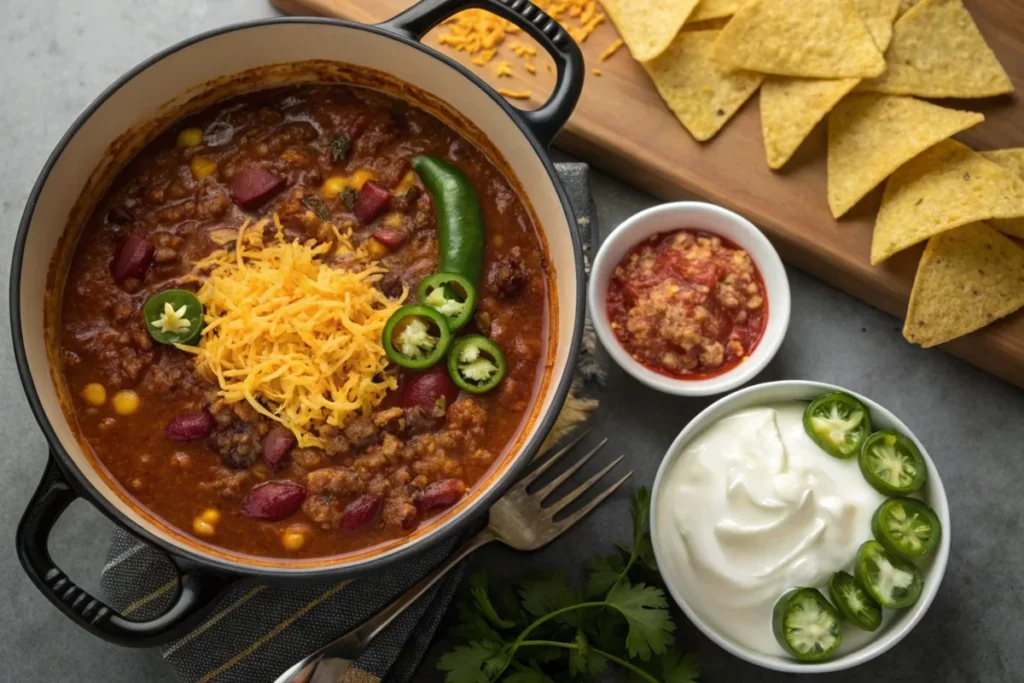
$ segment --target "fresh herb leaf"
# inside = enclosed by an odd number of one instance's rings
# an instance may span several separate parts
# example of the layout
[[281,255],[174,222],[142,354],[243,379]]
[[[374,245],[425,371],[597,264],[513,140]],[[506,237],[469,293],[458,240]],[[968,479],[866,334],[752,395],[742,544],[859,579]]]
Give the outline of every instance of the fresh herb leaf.
[[624,570],[625,565],[623,559],[617,555],[610,555],[606,556],[596,556],[585,564],[588,574],[585,591],[589,597],[600,598],[604,597],[608,592],[618,581]]
[[534,665],[530,667],[522,666],[517,667],[517,670],[504,678],[504,683],[554,683],[554,681]]
[[632,510],[634,530],[632,546],[617,546],[620,553],[595,557],[587,562],[586,603],[582,591],[573,588],[563,573],[525,580],[516,589],[510,581],[491,587],[484,572],[474,575],[469,582],[469,599],[457,604],[458,622],[450,634],[458,645],[437,662],[448,683],[548,683],[567,680],[566,675],[587,682],[613,664],[641,683],[694,683],[701,670],[696,655],[681,655],[673,646],[673,625],[664,592],[655,586],[631,581],[633,569],[640,578],[652,574],[655,582],[659,580],[648,530],[650,494],[644,488],[633,495]]
[[650,512],[651,494],[649,490],[645,487],[640,487],[634,491],[631,498],[632,509],[634,548],[640,543],[646,532],[646,527]]
[[438,669],[447,672],[446,679],[449,683],[490,683],[496,675],[506,667],[511,659],[511,652],[503,644],[486,641],[475,641],[468,644],[458,646],[441,657],[437,664]]
[[[578,604],[582,602],[582,597],[578,590],[571,588],[567,576],[559,572],[545,578],[526,580],[521,583],[520,592],[524,609],[533,616],[542,617],[558,610]],[[579,625],[579,612],[569,612],[556,618],[560,621],[574,627]]]
[[458,622],[451,631],[451,636],[457,641],[465,642],[482,641],[500,642],[503,640],[501,636],[477,609],[475,603],[461,602],[456,607],[458,618]]
[[569,652],[568,667],[569,674],[574,677],[581,675],[585,677],[598,675],[604,671],[607,666],[607,660],[602,656],[592,651],[588,640],[582,630],[578,630],[574,642],[578,648]]
[[510,581],[499,581],[496,587],[492,587],[491,593],[493,602],[498,614],[506,620],[514,622],[514,627],[521,628],[525,627],[529,622],[528,616],[521,604],[515,583]]
[[340,133],[332,138],[329,147],[329,155],[332,164],[337,164],[346,158],[350,150],[351,142],[347,133]]
[[508,629],[515,626],[515,622],[500,617],[492,604],[488,593],[489,587],[488,577],[485,571],[477,571],[470,579],[470,590],[474,603],[481,614],[497,629]]
[[672,647],[667,653],[659,658],[659,663],[661,670],[661,678],[664,683],[695,683],[702,672],[699,657],[694,653],[682,654]]
[[323,203],[317,197],[307,197],[302,199],[302,203],[306,208],[314,213],[322,221],[326,222],[331,220],[331,216],[329,211]]
[[353,188],[345,187],[340,195],[343,203],[347,209],[352,210],[357,202],[358,194]]
[[620,612],[629,624],[626,647],[630,656],[646,660],[650,659],[652,654],[663,655],[672,641],[671,635],[676,628],[667,609],[668,604],[664,594],[659,588],[642,584],[631,586],[625,581],[621,581],[611,590],[606,600],[607,604]]

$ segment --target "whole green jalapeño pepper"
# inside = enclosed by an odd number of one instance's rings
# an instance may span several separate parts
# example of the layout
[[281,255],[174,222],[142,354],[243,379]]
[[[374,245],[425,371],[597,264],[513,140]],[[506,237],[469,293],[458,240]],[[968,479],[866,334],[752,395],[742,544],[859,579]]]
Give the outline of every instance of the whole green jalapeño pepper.
[[408,369],[419,370],[428,368],[436,364],[444,357],[452,338],[445,316],[433,308],[423,305],[410,305],[399,308],[387,321],[382,334],[382,342],[386,355],[399,366]]
[[481,207],[476,191],[466,174],[455,165],[429,155],[418,155],[412,159],[411,165],[433,199],[437,221],[438,238],[440,253],[440,271],[462,275],[475,286],[479,283],[482,269],[485,245],[485,231]]

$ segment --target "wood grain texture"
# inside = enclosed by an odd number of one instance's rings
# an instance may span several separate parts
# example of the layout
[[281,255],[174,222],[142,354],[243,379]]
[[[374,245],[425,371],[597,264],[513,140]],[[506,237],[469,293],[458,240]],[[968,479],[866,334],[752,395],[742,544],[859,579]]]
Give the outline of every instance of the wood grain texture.
[[[643,69],[623,49],[602,63],[599,54],[617,37],[614,27],[605,22],[582,45],[588,64],[587,81],[577,110],[555,144],[619,179],[666,200],[700,197],[735,210],[761,226],[787,262],[903,320],[922,246],[911,248],[878,267],[869,265],[871,232],[882,189],[876,189],[839,221],[833,219],[826,204],[825,129],[820,125],[781,172],[770,171],[765,161],[756,96],[751,99],[717,137],[703,144],[692,139],[659,98]],[[940,347],[1006,380],[1024,387],[1024,310],[979,331]],[[1024,3],[1019,0],[966,0],[966,5],[1019,92],[1024,92]],[[957,137],[977,150],[1024,146],[1024,107],[1012,96],[979,100],[947,100],[938,104],[984,112],[987,121]],[[384,20],[413,4],[408,0],[271,0],[286,13],[341,17],[370,24]],[[471,66],[466,55],[444,50],[493,85],[510,89],[532,89],[534,107],[542,103],[554,80],[538,54],[536,76],[528,75],[516,59],[509,57],[516,75],[498,80],[491,66]],[[423,42],[438,48],[435,30]]]

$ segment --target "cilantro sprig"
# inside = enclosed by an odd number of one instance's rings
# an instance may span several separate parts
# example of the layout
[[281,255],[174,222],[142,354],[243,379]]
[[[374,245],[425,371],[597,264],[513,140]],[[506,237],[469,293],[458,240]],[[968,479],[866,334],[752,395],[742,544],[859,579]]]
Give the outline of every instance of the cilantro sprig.
[[522,581],[516,590],[506,582],[492,588],[485,572],[477,572],[470,580],[469,599],[457,605],[458,622],[450,634],[456,645],[439,659],[437,667],[446,673],[446,683],[553,683],[566,677],[587,680],[603,672],[610,663],[630,671],[635,680],[647,683],[695,683],[701,671],[696,654],[682,654],[674,646],[674,625],[663,589],[637,579],[639,574],[658,581],[657,569],[647,528],[650,508],[650,492],[642,487],[632,495],[633,538],[631,547],[618,546],[618,553],[595,557],[586,563],[587,577],[583,590],[574,587],[563,573]]

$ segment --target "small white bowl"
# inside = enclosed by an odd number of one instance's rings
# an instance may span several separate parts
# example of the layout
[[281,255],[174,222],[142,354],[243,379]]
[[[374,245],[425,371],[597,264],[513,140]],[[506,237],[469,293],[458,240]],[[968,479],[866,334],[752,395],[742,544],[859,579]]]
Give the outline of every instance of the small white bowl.
[[[934,462],[923,445],[899,419],[879,404],[855,392],[829,384],[809,381],[778,381],[751,386],[716,401],[693,419],[673,442],[662,462],[653,485],[651,508],[651,535],[654,552],[668,590],[689,620],[710,639],[732,654],[750,663],[776,671],[805,674],[833,672],[849,669],[878,657],[900,642],[922,619],[937,594],[948,563],[952,533],[947,496]],[[690,606],[671,575],[669,553],[661,548],[659,529],[662,517],[659,502],[662,483],[671,464],[685,449],[690,441],[713,423],[738,411],[768,404],[795,400],[808,401],[832,391],[843,391],[860,400],[870,410],[873,430],[892,429],[907,435],[918,447],[928,467],[928,479],[919,494],[936,512],[942,526],[942,536],[936,553],[921,566],[924,585],[920,599],[907,610],[886,610],[882,625],[867,643],[858,648],[821,663],[802,663],[784,653],[780,648],[779,655],[768,655],[738,643],[726,633],[702,619]]]
[[[588,303],[594,327],[603,346],[620,367],[647,386],[667,393],[684,396],[705,396],[727,392],[754,378],[776,354],[782,342],[789,324],[791,300],[787,275],[777,252],[760,230],[742,216],[718,206],[700,202],[677,202],[656,206],[638,213],[620,224],[603,242],[593,263],[588,289]],[[728,371],[707,379],[680,379],[661,374],[647,368],[633,358],[623,347],[612,330],[607,314],[607,296],[611,277],[615,269],[630,249],[655,234],[680,229],[694,229],[716,234],[731,241],[748,252],[760,272],[766,287],[768,307],[768,321],[762,338],[750,356]]]

